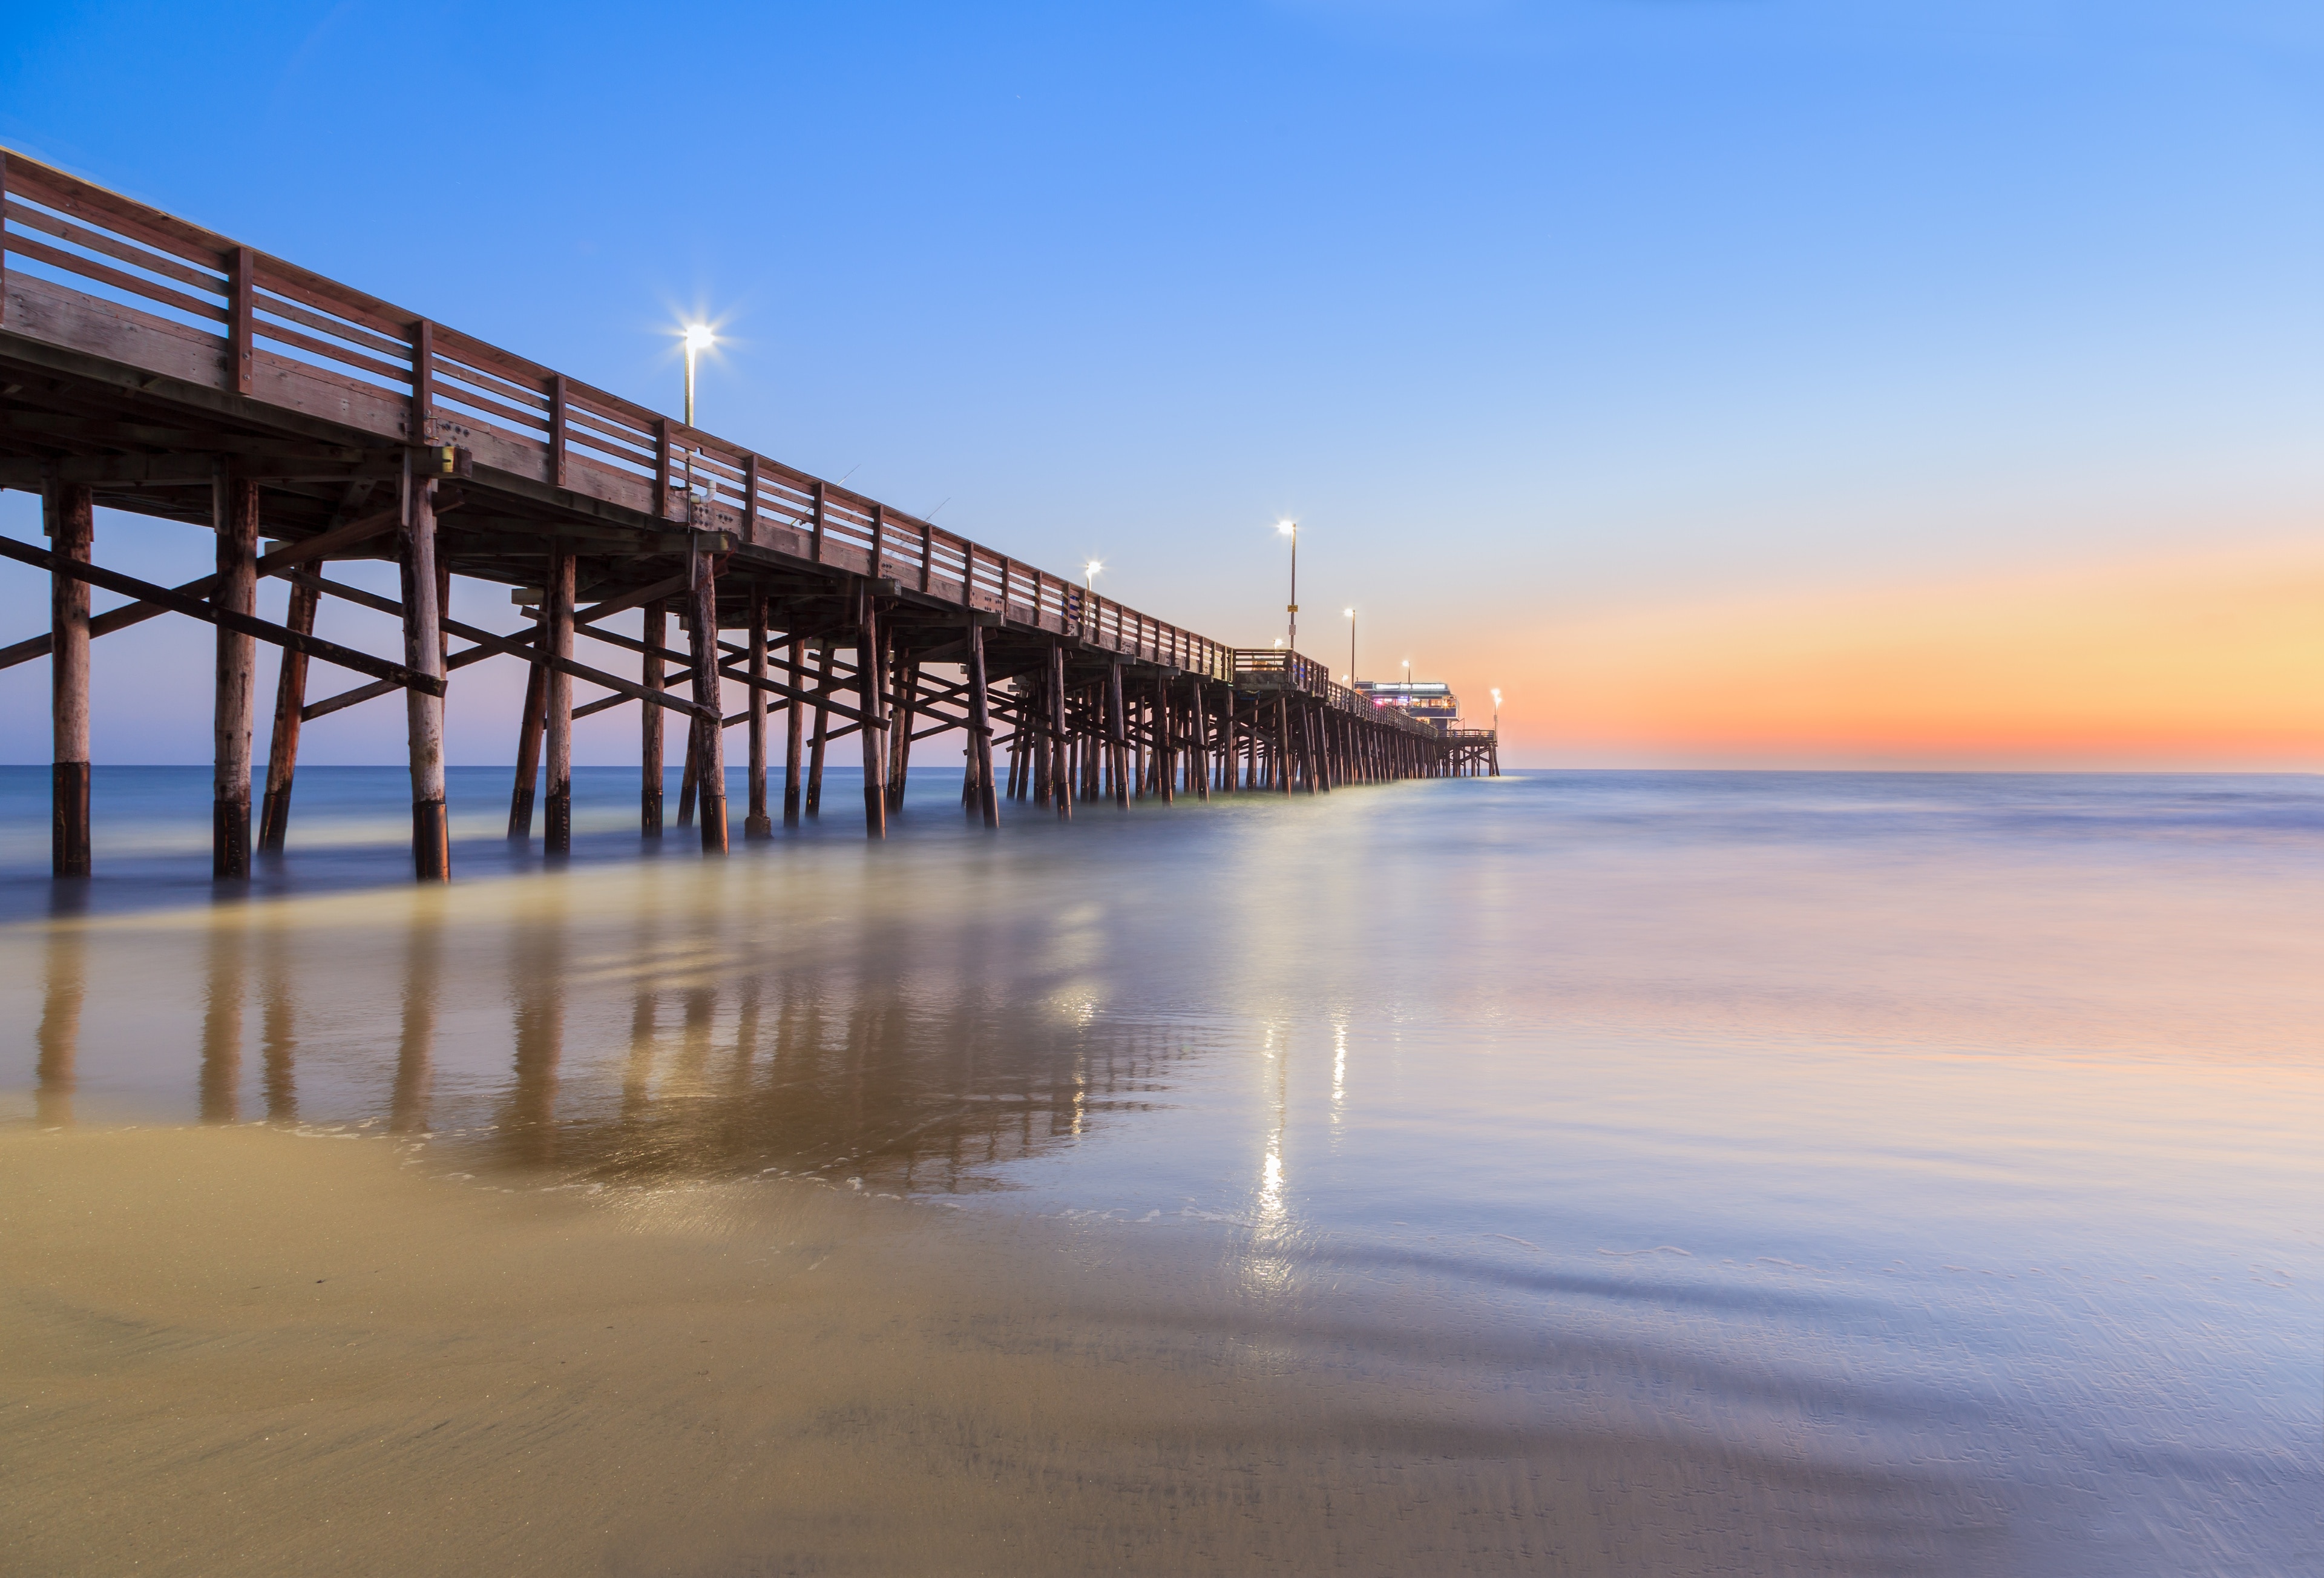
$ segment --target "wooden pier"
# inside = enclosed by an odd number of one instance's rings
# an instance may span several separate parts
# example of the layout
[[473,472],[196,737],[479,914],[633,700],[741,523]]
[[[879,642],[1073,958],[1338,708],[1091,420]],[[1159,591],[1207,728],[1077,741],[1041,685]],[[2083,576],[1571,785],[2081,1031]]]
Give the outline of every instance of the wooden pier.
[[[56,874],[89,873],[89,641],[164,613],[209,623],[217,639],[214,874],[246,877],[253,850],[284,848],[303,726],[353,706],[400,694],[406,707],[417,877],[448,878],[442,706],[456,670],[498,656],[532,665],[516,736],[509,836],[569,846],[571,724],[589,714],[633,704],[641,715],[641,835],[662,837],[666,714],[686,725],[678,823],[713,854],[727,850],[726,732],[742,725],[749,763],[744,837],[818,813],[828,749],[856,735],[868,835],[883,837],[921,740],[964,730],[964,809],[997,826],[1004,797],[1070,818],[1077,807],[1227,792],[1299,794],[1388,780],[1499,772],[1490,732],[1446,733],[1364,700],[1298,653],[1235,649],[1131,609],[991,548],[22,156],[0,151],[0,484],[41,494],[47,546],[0,537],[0,554],[52,577],[51,630],[0,650],[0,667],[52,659]],[[98,564],[92,519],[95,505],[184,521],[215,532],[216,574],[172,588]],[[325,596],[400,618],[401,660],[355,651],[312,634]],[[531,626],[503,635],[448,617],[453,576],[509,586]],[[254,826],[251,789],[257,642],[282,648],[263,793]],[[331,563],[393,560],[401,592],[390,599],[331,578]],[[259,577],[290,585],[283,623],[256,616]],[[779,811],[769,787],[776,715],[785,735]],[[364,681],[318,697],[309,690],[318,667]],[[134,600],[92,618],[92,586]],[[636,637],[605,622],[641,610]]]

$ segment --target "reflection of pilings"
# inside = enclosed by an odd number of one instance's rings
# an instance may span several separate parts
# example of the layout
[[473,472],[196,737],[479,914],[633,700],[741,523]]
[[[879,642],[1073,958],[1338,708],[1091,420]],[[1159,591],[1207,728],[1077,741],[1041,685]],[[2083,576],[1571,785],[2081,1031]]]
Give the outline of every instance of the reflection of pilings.
[[286,955],[286,930],[279,917],[268,917],[261,945],[262,964],[262,1028],[263,1087],[268,1121],[289,1123],[296,1120],[295,1062],[297,1048],[294,1004]]
[[204,1122],[232,1122],[237,1120],[244,998],[246,910],[240,903],[222,904],[213,909],[207,943],[207,980],[198,1092],[200,1118]]
[[390,1111],[390,1131],[403,1134],[425,1132],[429,1127],[432,1081],[432,1058],[442,939],[443,897],[438,889],[421,889],[414,895],[416,907],[407,927],[401,1009],[401,1030]]
[[629,1053],[624,1064],[621,1111],[624,1121],[641,1120],[650,1103],[654,1046],[656,1000],[651,989],[641,984],[634,992]]
[[555,1149],[554,1121],[563,1038],[565,922],[561,887],[545,898],[536,923],[523,927],[514,958],[514,1068],[505,1126],[512,1160],[541,1164],[552,1158]]
[[685,1089],[690,1093],[698,1089],[708,1062],[715,1003],[715,989],[708,985],[691,987],[685,996],[684,1030],[678,1069]]
[[761,984],[759,978],[753,975],[743,985],[738,1008],[734,1053],[730,1082],[732,1093],[740,1094],[747,1090],[756,1054],[760,1023]]
[[37,1035],[36,1121],[44,1127],[66,1126],[73,1121],[72,1098],[76,1082],[76,1060],[86,977],[86,937],[79,925],[72,923],[51,924],[47,934],[43,1007]]

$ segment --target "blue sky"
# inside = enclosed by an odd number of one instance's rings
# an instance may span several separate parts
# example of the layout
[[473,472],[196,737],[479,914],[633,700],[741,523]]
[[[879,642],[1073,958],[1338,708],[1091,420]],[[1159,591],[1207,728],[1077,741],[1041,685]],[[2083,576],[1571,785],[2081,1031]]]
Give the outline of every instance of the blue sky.
[[[1406,655],[1472,693],[1512,675],[1512,728],[1556,678],[1536,670],[1554,632],[1614,609],[2010,573],[2297,539],[2317,526],[2324,395],[2324,8],[2294,5],[1764,0],[785,6],[399,5],[51,5],[12,20],[0,64],[0,141],[630,396],[676,406],[671,325],[700,309],[730,337],[702,383],[703,425],[1056,568],[1102,557],[1115,595],[1229,641],[1264,641],[1281,618],[1279,514],[1299,515],[1307,627],[1361,605],[1370,668]],[[195,656],[97,712],[101,761],[207,759],[205,635],[168,622],[112,641]],[[455,698],[455,758],[507,760],[515,675]],[[310,760],[394,761],[398,716],[383,703],[312,732]],[[32,665],[0,676],[10,760],[44,760],[44,675]],[[100,558],[205,568],[199,533],[101,526]],[[38,577],[0,575],[0,612],[28,632],[46,620]],[[585,758],[627,760],[633,724],[585,740]],[[32,502],[8,494],[0,526],[29,535]]]

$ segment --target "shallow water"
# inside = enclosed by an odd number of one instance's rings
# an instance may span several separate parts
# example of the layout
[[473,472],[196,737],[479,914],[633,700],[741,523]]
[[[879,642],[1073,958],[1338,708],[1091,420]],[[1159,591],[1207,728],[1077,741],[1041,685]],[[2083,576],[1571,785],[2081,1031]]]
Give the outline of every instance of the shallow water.
[[[46,881],[46,770],[0,769],[0,992],[19,1034],[2,1100],[38,1125],[267,1121],[307,1133],[388,1134],[420,1167],[483,1186],[604,1185],[628,1196],[813,1181],[1055,1227],[1115,1257],[1215,1265],[1257,1344],[1274,1308],[1350,1320],[1398,1309],[1404,1362],[1513,1344],[1489,1382],[1443,1378],[1439,1415],[1497,1430],[1618,1419],[1681,1455],[1716,1443],[1737,1474],[1868,1472],[1978,1537],[1976,1571],[2172,1573],[2314,1571],[2319,1478],[2319,1131],[2324,1131],[2324,783],[2313,778],[1545,773],[1050,817],[1012,805],[998,837],[968,825],[929,774],[885,845],[866,846],[843,777],[821,826],[706,863],[677,829],[646,858],[629,827],[633,774],[583,771],[576,859],[558,869],[501,841],[505,773],[455,771],[456,884],[433,894],[406,886],[401,773],[320,768],[300,775],[290,854],[222,900],[207,881],[207,771],[98,770],[97,881],[72,893]],[[1768,1571],[1971,1570],[1941,1538],[1867,1555],[1837,1527]],[[1762,1569],[1727,1548],[1712,1527],[1701,1571]]]

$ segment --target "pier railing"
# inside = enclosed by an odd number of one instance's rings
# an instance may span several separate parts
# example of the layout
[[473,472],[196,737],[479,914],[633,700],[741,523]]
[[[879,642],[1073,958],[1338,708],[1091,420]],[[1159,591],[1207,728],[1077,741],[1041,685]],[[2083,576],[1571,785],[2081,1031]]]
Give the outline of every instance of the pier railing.
[[1231,682],[1236,671],[1233,649],[1094,594],[1069,580],[394,305],[18,155],[0,151],[0,326],[32,338],[403,443],[460,445],[481,467],[765,547],[1137,659]]
[[1231,655],[1236,680],[1265,687],[1286,687],[1321,699],[1333,708],[1430,738],[1439,738],[1439,731],[1394,707],[1377,705],[1367,695],[1336,682],[1327,666],[1296,652],[1277,649],[1235,649]]

